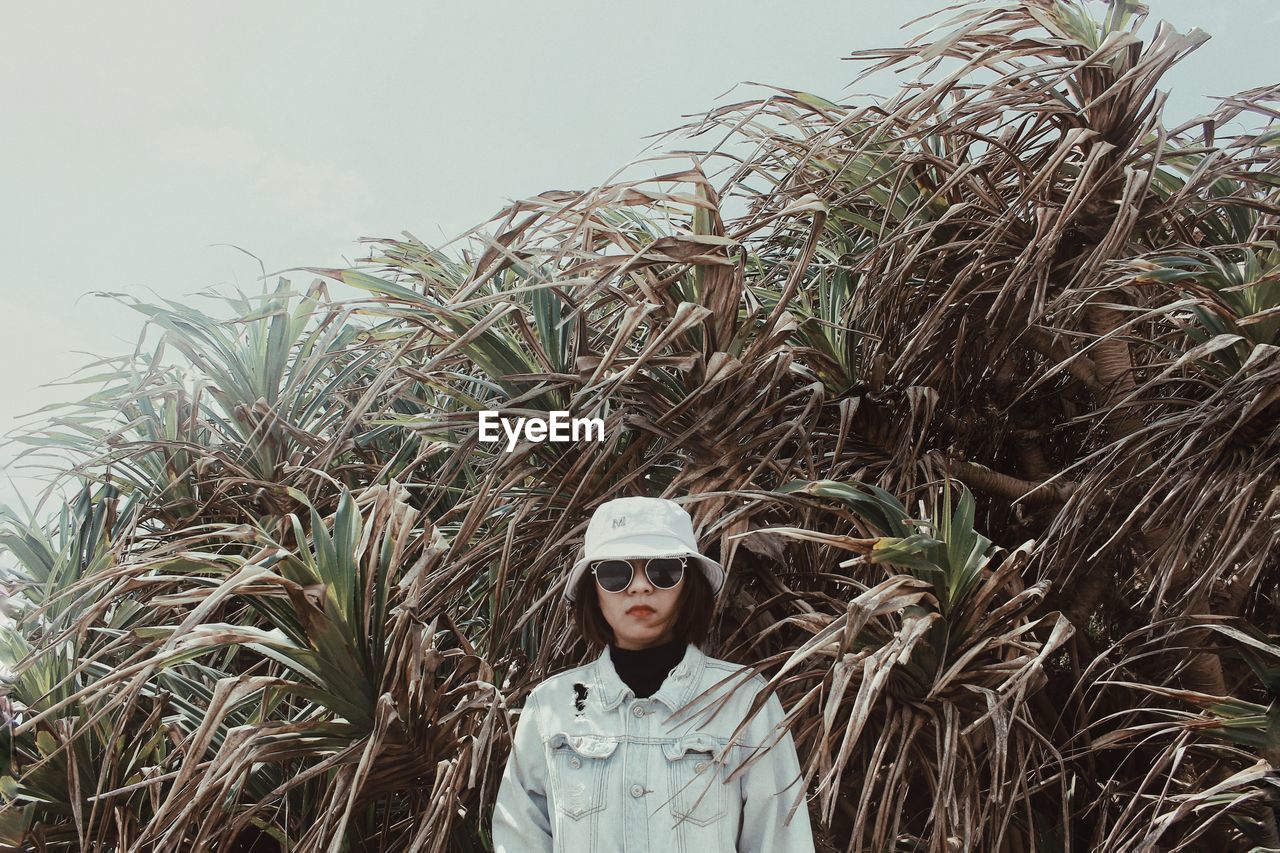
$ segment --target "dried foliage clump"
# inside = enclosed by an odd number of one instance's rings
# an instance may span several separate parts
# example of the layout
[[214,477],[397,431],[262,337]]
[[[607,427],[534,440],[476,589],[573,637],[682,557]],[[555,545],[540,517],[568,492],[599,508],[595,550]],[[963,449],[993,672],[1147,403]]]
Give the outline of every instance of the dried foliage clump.
[[[178,305],[137,305],[160,338],[102,366],[104,387],[22,440],[70,456],[78,492],[49,524],[6,515],[0,534],[12,626],[1,630],[13,674],[3,694],[0,842],[38,850],[487,851],[490,812],[518,706],[541,678],[594,654],[572,630],[558,587],[594,506],[624,494],[677,496],[693,514],[705,549],[730,569],[708,651],[758,668],[787,705],[824,850],[1115,851],[1280,848],[1280,136],[1280,86],[1245,92],[1180,125],[1165,119],[1161,76],[1207,37],[1160,24],[1144,38],[1142,6],[1026,0],[972,4],[904,48],[857,53],[868,65],[917,75],[890,98],[848,105],[785,89],[701,115],[662,158],[666,173],[578,192],[550,192],[512,205],[452,254],[412,239],[379,241],[367,266],[313,272],[364,292],[336,302],[319,281],[301,298],[285,283],[259,300],[231,299],[231,321]],[[604,442],[482,442],[476,411],[603,418]]]

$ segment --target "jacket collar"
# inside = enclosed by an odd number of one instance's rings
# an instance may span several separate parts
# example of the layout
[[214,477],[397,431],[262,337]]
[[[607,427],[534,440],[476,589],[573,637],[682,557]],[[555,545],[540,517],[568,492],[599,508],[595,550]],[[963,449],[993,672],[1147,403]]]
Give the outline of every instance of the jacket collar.
[[[687,704],[693,697],[696,686],[700,683],[706,657],[694,644],[688,644],[684,658],[672,670],[659,689],[651,698],[661,701],[673,712]],[[599,689],[602,706],[607,710],[614,710],[625,698],[634,697],[634,693],[618,675],[611,659],[610,650],[607,645],[593,665],[595,669],[593,678]]]

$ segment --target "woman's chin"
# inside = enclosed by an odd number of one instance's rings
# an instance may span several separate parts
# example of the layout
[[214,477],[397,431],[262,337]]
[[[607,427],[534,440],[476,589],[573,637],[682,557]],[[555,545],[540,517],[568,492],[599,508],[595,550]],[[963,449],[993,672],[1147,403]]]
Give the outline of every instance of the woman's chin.
[[634,630],[624,632],[616,632],[616,644],[620,647],[626,649],[637,649],[660,644],[664,641],[664,635],[663,626],[654,626],[646,630],[646,626],[636,625]]

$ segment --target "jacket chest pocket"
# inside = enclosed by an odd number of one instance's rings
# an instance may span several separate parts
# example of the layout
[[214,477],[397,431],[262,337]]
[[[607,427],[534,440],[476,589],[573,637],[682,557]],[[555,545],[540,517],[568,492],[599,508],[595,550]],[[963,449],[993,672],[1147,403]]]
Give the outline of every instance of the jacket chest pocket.
[[726,814],[731,788],[724,783],[725,769],[721,754],[726,742],[704,735],[691,735],[663,745],[671,793],[670,808],[677,824],[685,822],[703,826],[719,821]]
[[607,807],[608,795],[606,780],[607,766],[618,745],[618,741],[591,735],[572,735],[558,732],[547,741],[548,761],[556,810],[576,822]]

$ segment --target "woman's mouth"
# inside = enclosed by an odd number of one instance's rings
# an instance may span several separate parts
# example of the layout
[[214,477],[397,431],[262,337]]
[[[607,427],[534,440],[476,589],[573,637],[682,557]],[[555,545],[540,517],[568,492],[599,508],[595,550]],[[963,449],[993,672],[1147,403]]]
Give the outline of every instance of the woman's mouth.
[[648,616],[657,612],[651,607],[643,605],[638,605],[630,608],[625,612],[629,615],[640,617]]

